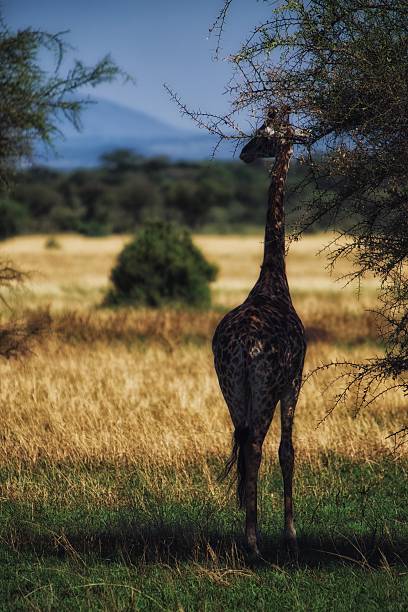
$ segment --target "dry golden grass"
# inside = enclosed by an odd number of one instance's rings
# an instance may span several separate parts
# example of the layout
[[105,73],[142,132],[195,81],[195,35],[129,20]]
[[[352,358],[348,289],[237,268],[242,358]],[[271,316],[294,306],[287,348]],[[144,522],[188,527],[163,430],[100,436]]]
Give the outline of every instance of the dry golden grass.
[[[20,302],[15,298],[16,304],[41,306],[51,305],[54,310],[68,307],[85,308],[99,304],[108,285],[109,272],[119,251],[130,238],[125,236],[115,236],[104,238],[87,238],[75,235],[56,236],[61,249],[45,249],[47,236],[32,236],[13,239],[2,243],[0,253],[3,259],[9,258],[23,269],[31,272],[31,277],[20,297]],[[357,288],[355,284],[346,287],[326,270],[327,261],[324,254],[316,254],[329,240],[328,236],[316,235],[292,244],[288,258],[288,274],[292,293],[298,310],[320,307],[326,301],[339,303],[339,308],[361,312],[365,306],[372,304],[375,293],[375,283],[370,279],[365,282],[361,289],[360,303],[356,298]],[[213,287],[214,303],[228,308],[242,301],[258,276],[263,246],[262,235],[254,236],[197,236],[195,241],[209,259],[219,264],[220,274]],[[341,276],[351,270],[348,262],[341,262],[336,271],[337,276]]]
[[[161,465],[176,466],[182,473],[191,462],[199,463],[206,473],[209,457],[227,457],[230,448],[231,424],[213,369],[210,342],[212,332],[221,315],[217,310],[208,312],[128,310],[114,312],[95,310],[107,285],[109,270],[125,239],[119,237],[96,239],[69,236],[57,238],[63,247],[58,251],[45,250],[45,237],[20,238],[3,244],[0,255],[8,254],[19,265],[37,272],[15,303],[36,310],[49,306],[53,322],[52,333],[37,346],[32,358],[0,363],[2,419],[0,464],[32,463],[43,459],[52,464],[63,461],[86,463],[104,461],[115,464],[136,462],[147,469]],[[375,344],[375,319],[363,309],[375,304],[375,286],[371,280],[364,288],[359,302],[353,288],[341,289],[324,268],[324,258],[314,256],[326,239],[319,235],[293,245],[288,262],[288,271],[296,305],[308,328],[310,340],[306,369],[310,370],[322,362],[344,357],[357,360],[380,350]],[[355,418],[352,400],[337,409],[318,426],[330,407],[330,395],[326,391],[335,373],[329,370],[314,377],[304,386],[297,412],[295,438],[299,461],[318,461],[330,452],[371,460],[392,449],[392,441],[385,437],[397,429],[405,417],[404,399],[394,392]],[[244,297],[257,275],[262,246],[260,237],[198,237],[197,242],[211,259],[220,265],[220,275],[214,289],[216,303],[224,307],[236,304]],[[279,421],[276,417],[267,439],[266,456],[275,456],[278,442]]]
[[[231,429],[229,418],[214,375],[209,347],[186,344],[174,348],[139,343],[128,347],[123,344],[63,345],[54,337],[28,362],[8,362],[1,365],[2,429],[0,463],[38,460],[91,462],[103,460],[117,462],[165,463],[179,466],[192,461],[204,462],[211,456],[228,454]],[[403,420],[405,413],[403,398],[395,394],[388,396],[382,405],[371,407],[354,420],[352,405],[339,408],[318,427],[318,423],[330,407],[329,400],[322,391],[334,374],[330,372],[315,378],[305,385],[298,407],[295,436],[299,460],[310,460],[331,451],[346,454],[351,457],[372,457],[390,447],[385,439]],[[308,368],[333,357],[331,345],[316,343],[309,348]],[[268,439],[268,454],[277,447],[279,424],[276,418]],[[347,356],[357,359],[364,356],[365,350],[347,350]]]

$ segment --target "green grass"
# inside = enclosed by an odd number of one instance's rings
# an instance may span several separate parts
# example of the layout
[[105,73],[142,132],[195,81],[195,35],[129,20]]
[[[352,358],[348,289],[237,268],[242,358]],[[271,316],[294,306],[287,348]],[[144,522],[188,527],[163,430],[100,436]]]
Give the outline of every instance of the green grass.
[[303,568],[297,569],[264,567],[255,571],[248,569],[231,570],[223,569],[213,570],[182,563],[172,566],[138,564],[129,564],[125,559],[121,562],[83,562],[65,561],[55,558],[43,561],[32,555],[14,559],[10,555],[0,561],[2,565],[1,589],[3,598],[3,609],[7,609],[6,600],[17,609],[58,610],[239,610],[405,610],[408,597],[408,580],[393,570],[364,570],[358,567],[339,566],[332,563],[323,568]]
[[[246,558],[241,534],[243,519],[225,485],[218,485],[210,492],[203,467],[186,466],[185,487],[177,474],[169,468],[163,470],[157,483],[157,467],[154,472],[136,466],[45,464],[3,468],[0,474],[0,610],[7,610],[157,610],[406,610],[408,599],[408,495],[406,484],[407,463],[383,459],[375,463],[356,463],[334,456],[324,456],[315,466],[299,465],[296,482],[296,503],[300,553],[297,563],[288,556],[280,536],[282,519],[280,474],[276,465],[267,460],[262,478],[260,502],[263,559],[254,565]],[[215,474],[221,465],[209,460],[210,471]]]

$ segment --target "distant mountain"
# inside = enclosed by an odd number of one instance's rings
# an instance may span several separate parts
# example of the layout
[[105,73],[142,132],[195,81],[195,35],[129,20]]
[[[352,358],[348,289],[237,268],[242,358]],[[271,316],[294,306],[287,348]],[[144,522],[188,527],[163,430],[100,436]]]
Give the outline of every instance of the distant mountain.
[[[82,128],[79,133],[64,117],[60,127],[65,139],[58,139],[55,143],[56,155],[40,153],[41,161],[47,165],[60,168],[90,167],[98,165],[99,157],[104,153],[119,148],[128,148],[146,156],[166,155],[172,159],[198,160],[210,158],[215,142],[214,137],[208,134],[181,129],[167,124],[145,113],[106,100],[96,99],[82,113]],[[226,156],[221,154],[216,157]]]

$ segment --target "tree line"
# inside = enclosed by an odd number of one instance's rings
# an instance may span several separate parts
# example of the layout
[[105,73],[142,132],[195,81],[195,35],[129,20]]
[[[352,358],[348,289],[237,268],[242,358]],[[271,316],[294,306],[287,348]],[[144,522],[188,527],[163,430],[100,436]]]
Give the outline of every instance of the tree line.
[[[78,232],[91,236],[134,231],[149,221],[175,221],[195,231],[227,232],[252,230],[263,226],[265,218],[267,191],[269,181],[267,164],[260,162],[247,167],[238,161],[216,161],[200,162],[172,161],[164,157],[145,158],[129,150],[116,150],[102,156],[98,167],[67,172],[44,167],[32,167],[18,173],[12,191],[4,192],[0,199],[0,238],[5,238],[24,233]],[[301,213],[303,204],[310,196],[310,188],[304,189],[298,188],[306,171],[295,161],[291,168],[287,194],[288,222],[295,223]],[[325,226],[323,221],[312,229],[319,229]]]

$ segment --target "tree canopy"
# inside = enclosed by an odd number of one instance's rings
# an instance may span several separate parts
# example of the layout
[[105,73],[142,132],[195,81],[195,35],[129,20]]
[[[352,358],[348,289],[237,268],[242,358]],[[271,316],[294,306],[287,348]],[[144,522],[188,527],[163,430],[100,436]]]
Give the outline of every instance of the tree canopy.
[[[261,124],[269,107],[290,106],[292,123],[309,131],[308,143],[296,153],[307,169],[307,175],[299,185],[299,191],[309,186],[304,202],[306,212],[299,223],[298,235],[318,219],[324,219],[327,228],[342,227],[329,255],[334,263],[341,256],[351,257],[355,265],[354,275],[360,278],[370,271],[380,280],[382,306],[382,333],[386,348],[385,355],[354,366],[350,386],[356,390],[358,405],[363,405],[382,392],[378,384],[390,378],[408,394],[408,261],[408,115],[408,8],[405,0],[277,0],[268,2],[271,8],[269,18],[253,28],[239,50],[230,57],[234,74],[227,88],[231,102],[230,112],[223,117],[214,117],[182,108],[197,122],[223,138],[243,139],[246,135],[239,118],[251,116]],[[226,0],[213,28],[219,41],[228,22],[228,17],[235,0]]]
[[[172,161],[163,157],[145,158],[128,150],[119,150],[104,154],[98,167],[73,170],[69,172],[41,167],[31,167],[15,175],[16,183],[4,199],[0,196],[0,208],[4,221],[0,239],[10,237],[17,234],[74,231],[89,235],[99,235],[135,231],[148,220],[166,220],[181,223],[193,230],[219,233],[260,231],[264,221],[268,177],[263,161],[248,167],[237,161]],[[301,211],[299,207],[301,194],[291,190],[305,175],[304,168],[295,162],[291,169],[287,196],[287,209],[290,223],[295,224]],[[308,231],[320,230],[323,225],[318,223]]]
[[[75,60],[71,68],[63,75],[62,70],[63,61],[69,48],[65,40],[65,33],[52,34],[28,28],[14,32],[9,30],[0,16],[0,182],[5,183],[21,161],[32,159],[38,140],[50,146],[53,139],[59,132],[58,123],[63,114],[78,128],[80,124],[80,112],[86,103],[86,98],[80,96],[80,90],[85,86],[94,86],[112,80],[122,73],[108,54],[93,66],[86,66],[79,60]],[[52,69],[44,68],[51,62]]]
[[[79,128],[80,112],[87,100],[78,96],[81,88],[86,85],[94,86],[117,77],[121,72],[108,55],[89,68],[77,59],[66,74],[62,74],[62,64],[67,48],[63,33],[51,34],[29,28],[11,33],[0,14],[0,187],[8,186],[10,179],[22,162],[33,160],[36,143],[41,142],[50,146],[54,137],[59,132],[58,125],[62,113]],[[12,319],[0,327],[0,356],[8,358],[29,352],[32,341],[49,328],[49,318],[45,313],[18,323]],[[7,197],[0,202],[0,214],[1,218],[0,239],[16,233],[23,228],[26,221],[26,211],[23,206]],[[23,281],[25,275],[8,262],[0,262],[0,287],[7,288]],[[49,197],[42,197],[35,200],[43,215],[51,205]],[[52,54],[53,68],[46,70],[44,53]]]

